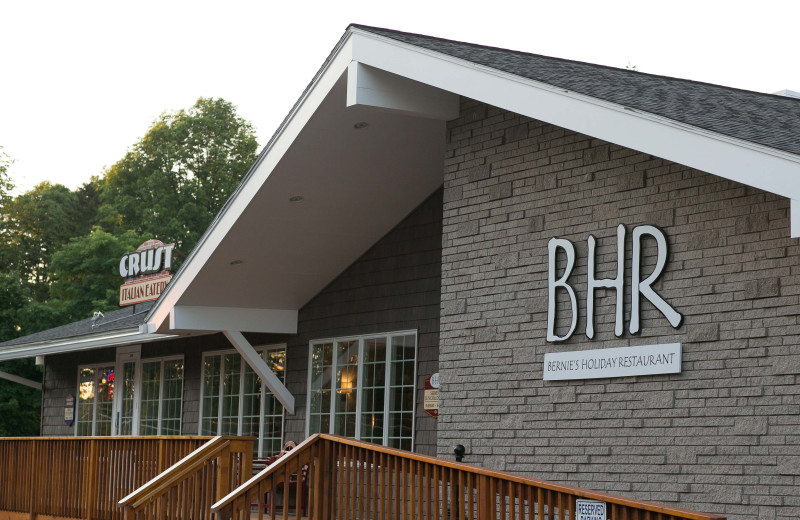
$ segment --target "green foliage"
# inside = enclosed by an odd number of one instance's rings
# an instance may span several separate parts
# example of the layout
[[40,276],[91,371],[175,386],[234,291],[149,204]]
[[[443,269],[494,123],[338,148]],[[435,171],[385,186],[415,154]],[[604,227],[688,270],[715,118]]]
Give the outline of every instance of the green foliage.
[[53,280],[51,287],[51,297],[68,303],[68,314],[75,320],[90,316],[93,311],[107,311],[118,307],[119,297],[119,286],[123,283],[118,272],[119,259],[126,253],[133,251],[147,239],[132,231],[127,231],[119,235],[114,235],[96,228],[90,234],[75,238],[53,255],[51,265]]
[[[176,244],[176,249],[188,254],[256,158],[257,145],[252,126],[237,115],[233,105],[221,99],[201,98],[188,110],[162,114],[137,144],[101,177],[95,177],[74,192],[61,185],[46,182],[17,197],[11,196],[13,184],[9,175],[10,158],[0,150],[0,342],[58,326],[91,316],[92,311],[105,311],[118,307],[119,287],[123,281],[117,272],[120,258],[151,237]],[[38,434],[40,392],[23,386],[0,381],[0,436]],[[1,369],[35,380],[42,378],[31,359],[8,363]]]
[[200,98],[190,110],[162,114],[139,143],[107,172],[101,191],[100,218],[105,230],[132,229],[144,236],[157,238],[168,243],[174,242],[178,250],[188,253],[255,160],[257,145],[252,126],[237,115],[232,104],[221,99]]
[[9,168],[13,162],[7,154],[3,150],[2,146],[0,146],[0,214],[4,213],[3,209],[11,198],[10,193],[14,186],[11,180],[8,172]]
[[[0,437],[17,436],[37,436],[40,431],[41,392],[32,388],[0,379]],[[34,359],[21,359],[0,363],[0,371],[11,373],[37,382],[42,380],[42,373],[40,367],[35,366]]]
[[27,301],[24,296],[18,273],[12,272],[0,272],[0,342],[8,341],[18,336],[21,329],[19,318],[19,312],[25,305]]
[[33,299],[44,301],[48,298],[49,288],[49,262],[52,254],[78,233],[78,199],[75,193],[62,185],[43,182],[24,194],[18,196],[9,203],[5,211],[5,220],[7,246],[13,250],[8,260],[10,268],[19,273],[23,282],[29,284]]

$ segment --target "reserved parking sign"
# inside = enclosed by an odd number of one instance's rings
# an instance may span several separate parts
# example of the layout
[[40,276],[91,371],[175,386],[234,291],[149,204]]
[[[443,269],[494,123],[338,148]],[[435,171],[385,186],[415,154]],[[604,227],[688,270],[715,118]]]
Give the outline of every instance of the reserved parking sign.
[[606,520],[606,502],[579,499],[576,502],[576,511],[575,520]]

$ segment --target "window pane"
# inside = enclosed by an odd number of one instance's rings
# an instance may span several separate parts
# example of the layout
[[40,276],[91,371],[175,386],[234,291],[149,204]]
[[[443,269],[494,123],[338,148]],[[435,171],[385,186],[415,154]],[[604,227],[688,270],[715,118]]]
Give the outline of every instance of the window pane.
[[239,427],[239,403],[240,393],[241,357],[237,354],[227,354],[223,356],[224,360],[224,367],[222,385],[222,414],[221,435],[237,435]]
[[135,376],[136,362],[130,362],[123,365],[121,377],[119,381],[119,390],[121,399],[120,428],[119,435],[132,435],[133,431],[134,417],[135,381]]
[[161,361],[142,363],[142,391],[140,405],[139,435],[158,435],[158,423],[159,401],[161,370]]
[[79,375],[79,384],[77,404],[77,434],[81,436],[88,436],[92,435],[95,393],[95,370],[92,368],[81,368]]
[[[283,418],[283,407],[276,397],[267,389],[265,389],[263,446],[262,451],[263,455],[269,455],[277,453],[281,450],[282,444]],[[286,354],[285,349],[267,350],[262,355],[268,366],[279,379],[285,383],[285,376]]]
[[391,381],[388,416],[389,424],[389,433],[388,446],[406,449],[410,449],[413,435],[413,411],[415,396],[415,384],[414,380],[415,362],[415,335],[404,335],[392,337]]
[[[242,425],[241,436],[253,436],[258,438],[260,426],[261,402],[261,394],[262,388],[260,379],[252,368],[246,363],[244,363],[244,386],[242,398],[243,400]],[[254,451],[257,455],[257,440],[254,446]]]
[[180,435],[181,431],[181,413],[182,407],[183,373],[184,367],[183,360],[171,360],[163,362],[163,393],[161,405],[161,424],[160,435]]
[[99,436],[107,436],[111,435],[113,405],[114,383],[114,366],[98,368],[97,389],[95,399],[96,403],[95,418],[95,428],[94,435]]
[[362,371],[363,378],[362,382],[361,425],[360,440],[382,444],[384,432],[384,391],[386,384],[385,378],[386,358],[386,337],[366,339],[364,343],[364,361]]
[[336,385],[334,434],[352,437],[356,436],[355,426],[356,422],[358,383],[358,340],[348,340],[336,342],[337,369],[336,374]]
[[217,355],[215,356],[206,356],[204,361],[203,376],[203,397],[202,410],[201,435],[218,435],[219,392],[220,374],[221,356]]
[[333,343],[320,343],[312,345],[311,354],[311,401],[309,413],[309,433],[329,433],[329,423],[332,377]]

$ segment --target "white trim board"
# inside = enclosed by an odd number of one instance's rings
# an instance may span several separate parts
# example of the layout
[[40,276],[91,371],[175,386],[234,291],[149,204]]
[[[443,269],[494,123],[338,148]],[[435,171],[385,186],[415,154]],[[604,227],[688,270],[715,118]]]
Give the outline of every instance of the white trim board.
[[24,358],[68,352],[93,349],[111,346],[127,345],[134,343],[142,343],[172,338],[176,336],[171,334],[157,334],[141,332],[139,328],[126,329],[107,334],[97,335],[91,335],[81,338],[67,338],[30,344],[21,344],[17,346],[5,347],[0,351],[0,361]]

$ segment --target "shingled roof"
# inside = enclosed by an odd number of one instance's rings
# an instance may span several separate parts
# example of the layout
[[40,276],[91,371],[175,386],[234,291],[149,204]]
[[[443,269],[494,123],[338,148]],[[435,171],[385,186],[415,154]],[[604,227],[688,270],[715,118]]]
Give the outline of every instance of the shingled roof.
[[5,347],[30,344],[76,338],[120,330],[133,329],[144,323],[147,312],[152,308],[155,302],[150,301],[107,312],[104,316],[96,321],[96,327],[93,327],[92,318],[82,320],[0,343],[0,351]]
[[385,29],[353,24],[354,28],[501,71],[620,105],[735,138],[794,154],[800,155],[800,99],[755,92],[688,80],[655,75],[581,62]]

